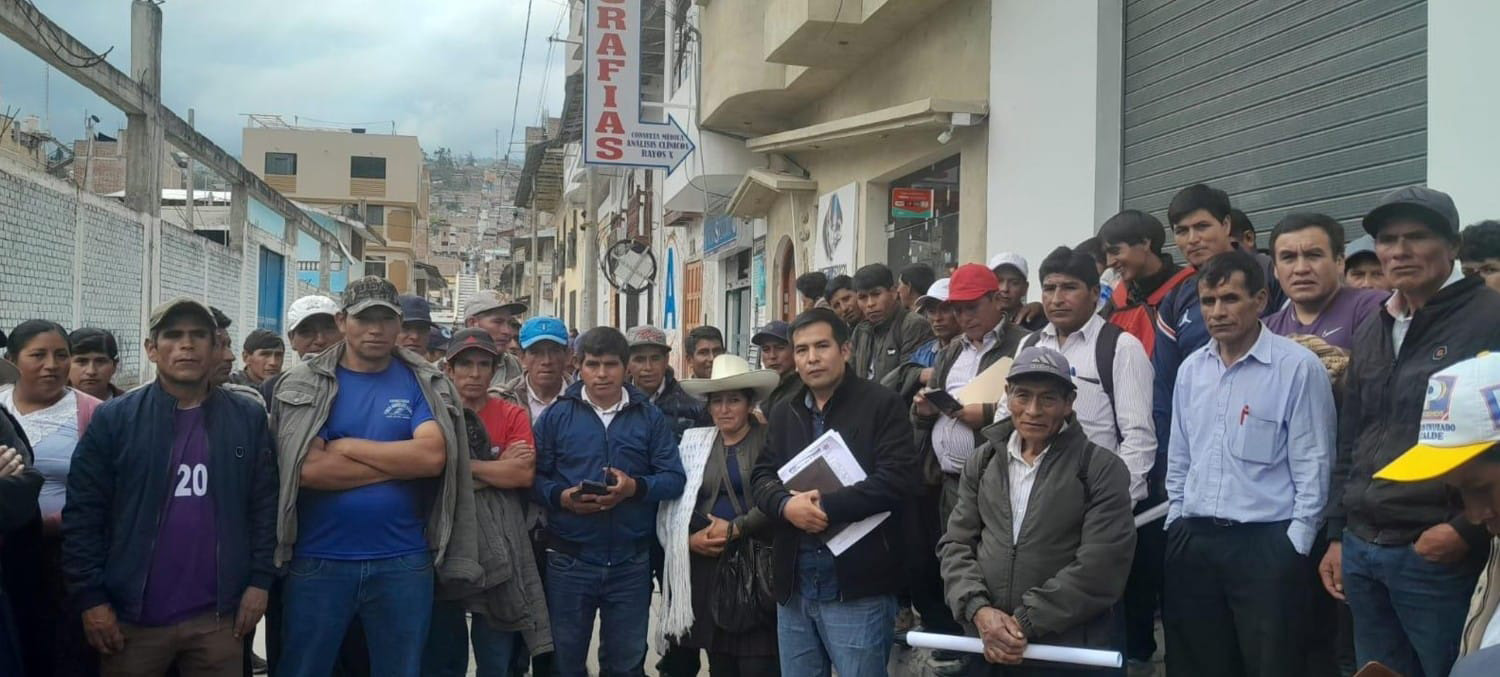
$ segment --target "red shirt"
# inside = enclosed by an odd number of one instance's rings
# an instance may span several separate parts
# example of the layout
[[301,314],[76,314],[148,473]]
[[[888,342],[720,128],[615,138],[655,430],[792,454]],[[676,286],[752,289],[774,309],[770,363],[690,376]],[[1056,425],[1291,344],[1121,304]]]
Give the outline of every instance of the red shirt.
[[517,440],[535,444],[527,410],[519,406],[499,398],[491,396],[482,410],[476,412],[484,424],[492,445],[488,456],[491,460],[497,459],[502,451]]

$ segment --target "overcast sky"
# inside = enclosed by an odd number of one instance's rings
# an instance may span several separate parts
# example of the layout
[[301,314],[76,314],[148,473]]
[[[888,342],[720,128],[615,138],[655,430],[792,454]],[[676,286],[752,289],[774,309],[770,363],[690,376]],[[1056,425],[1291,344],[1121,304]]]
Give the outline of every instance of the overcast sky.
[[[371,132],[389,131],[393,120],[397,133],[417,135],[428,153],[446,145],[459,155],[494,156],[496,128],[503,138],[510,130],[528,0],[171,0],[163,5],[163,97],[166,104],[186,119],[188,108],[195,108],[197,127],[217,143],[238,156],[245,113],[279,113],[289,121],[367,122]],[[101,118],[100,130],[110,134],[126,125],[124,115],[55,69],[51,71],[49,105],[44,62],[0,37],[0,111],[19,109],[19,117],[50,114],[50,128],[60,139],[82,138],[85,109]],[[566,13],[566,0],[534,0],[515,138],[524,139],[523,126],[536,123],[543,106],[554,116],[561,108],[565,45],[546,42]],[[112,46],[109,62],[128,73],[131,0],[32,0],[47,16],[99,53]]]

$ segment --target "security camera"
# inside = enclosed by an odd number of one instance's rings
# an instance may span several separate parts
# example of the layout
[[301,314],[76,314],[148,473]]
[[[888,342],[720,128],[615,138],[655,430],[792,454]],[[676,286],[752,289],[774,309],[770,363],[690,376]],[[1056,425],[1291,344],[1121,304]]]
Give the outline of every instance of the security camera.
[[941,144],[947,145],[952,140],[954,131],[954,127],[951,125],[937,136],[937,141]]

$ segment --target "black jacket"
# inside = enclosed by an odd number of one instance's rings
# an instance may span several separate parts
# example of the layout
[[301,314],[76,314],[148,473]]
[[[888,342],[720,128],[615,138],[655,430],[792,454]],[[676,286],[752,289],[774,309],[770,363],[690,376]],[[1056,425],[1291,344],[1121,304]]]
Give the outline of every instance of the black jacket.
[[687,393],[681,386],[672,369],[668,368],[664,376],[664,388],[659,396],[651,402],[662,411],[674,433],[676,439],[680,441],[683,434],[688,428],[712,426],[712,422],[704,403]]
[[1500,295],[1484,286],[1481,279],[1467,278],[1443,289],[1414,315],[1399,356],[1394,353],[1392,335],[1394,319],[1385,308],[1368,318],[1356,331],[1340,414],[1338,448],[1328,512],[1328,535],[1337,540],[1346,525],[1359,538],[1382,545],[1404,545],[1414,542],[1423,531],[1439,523],[1450,523],[1477,553],[1487,552],[1489,534],[1464,519],[1458,495],[1439,480],[1413,483],[1401,483],[1373,479],[1372,475],[1416,444],[1430,375],[1485,350],[1500,350]]
[[[109,602],[123,622],[136,622],[140,617],[159,524],[175,477],[169,470],[173,440],[172,419],[177,402],[155,382],[105,403],[98,409],[73,455],[63,516],[63,567],[68,586],[81,610]],[[218,542],[217,613],[233,616],[248,585],[268,590],[276,571],[273,564],[278,486],[273,443],[264,410],[250,400],[213,387],[204,403],[211,469],[209,478]]]
[[[825,408],[826,428],[838,431],[867,475],[863,482],[822,497],[821,504],[831,524],[850,523],[887,510],[898,513],[902,505],[916,493],[920,479],[920,468],[904,401],[891,389],[847,373]],[[785,602],[795,591],[797,553],[802,532],[781,517],[781,506],[790,495],[776,471],[815,440],[812,414],[806,403],[806,386],[788,400],[776,406],[770,414],[768,442],[752,473],[753,501],[773,522],[774,542],[773,588],[778,601]],[[874,531],[835,559],[838,585],[843,600],[895,592],[906,585],[898,514],[891,515]]]

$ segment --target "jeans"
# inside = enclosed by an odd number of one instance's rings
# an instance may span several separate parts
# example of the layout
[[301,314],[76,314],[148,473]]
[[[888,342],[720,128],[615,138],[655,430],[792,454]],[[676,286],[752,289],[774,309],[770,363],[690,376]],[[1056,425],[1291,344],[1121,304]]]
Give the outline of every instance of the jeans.
[[423,660],[422,674],[426,677],[465,677],[468,673],[468,660],[471,638],[474,657],[477,664],[476,677],[503,677],[509,674],[513,658],[520,644],[519,632],[496,630],[482,614],[474,614],[470,623],[462,602],[454,599],[434,602],[431,624]]
[[1458,564],[1435,564],[1420,557],[1411,545],[1385,546],[1368,543],[1347,530],[1343,534],[1342,559],[1344,593],[1353,616],[1356,663],[1378,661],[1405,677],[1446,677],[1457,658],[1463,625],[1483,559],[1474,554]]
[[587,677],[586,662],[596,615],[600,624],[599,664],[601,677],[634,676],[643,674],[652,584],[649,551],[644,551],[623,562],[608,566],[588,563],[566,554],[550,550],[547,554],[548,569],[546,590],[554,648],[554,674],[560,677]]
[[423,553],[376,560],[337,560],[298,558],[291,560],[284,584],[282,656],[275,670],[276,677],[323,677],[331,673],[351,620],[360,619],[369,647],[372,675],[379,677],[415,677],[421,674],[423,651],[428,635],[433,603],[434,580],[430,554]]
[[898,608],[894,595],[876,595],[848,601],[821,602],[809,600],[794,593],[789,600],[777,608],[778,636],[781,670],[783,674],[801,677],[829,677],[831,666],[842,677],[885,676],[894,639],[894,618]]

